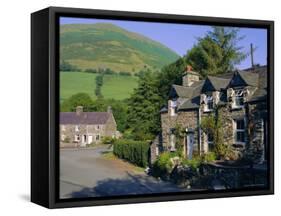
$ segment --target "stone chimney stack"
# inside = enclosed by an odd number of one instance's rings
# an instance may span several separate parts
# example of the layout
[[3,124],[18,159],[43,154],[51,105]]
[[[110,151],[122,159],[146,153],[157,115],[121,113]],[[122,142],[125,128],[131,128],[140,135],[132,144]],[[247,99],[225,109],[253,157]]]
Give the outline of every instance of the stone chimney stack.
[[77,106],[76,109],[76,114],[79,115],[83,113],[83,106]]
[[113,107],[109,106],[108,105],[107,110],[108,113],[112,113],[112,108]]
[[182,84],[183,86],[188,87],[190,86],[195,82],[199,81],[199,73],[196,72],[191,69],[193,68],[189,65],[187,65],[186,69],[185,74],[182,79],[183,80]]

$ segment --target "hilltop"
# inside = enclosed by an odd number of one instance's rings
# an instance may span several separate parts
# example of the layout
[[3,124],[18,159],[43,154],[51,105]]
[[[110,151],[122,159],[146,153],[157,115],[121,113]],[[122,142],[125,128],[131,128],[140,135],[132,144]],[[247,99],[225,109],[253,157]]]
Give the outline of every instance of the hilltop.
[[60,54],[61,61],[65,61],[83,70],[91,68],[91,69],[108,68],[116,72],[124,71],[133,73],[137,72],[145,67],[158,69],[175,61],[179,56],[173,51],[162,44],[137,33],[131,32],[112,24],[106,23],[98,23],[96,24],[69,24],[61,25],[60,30]]

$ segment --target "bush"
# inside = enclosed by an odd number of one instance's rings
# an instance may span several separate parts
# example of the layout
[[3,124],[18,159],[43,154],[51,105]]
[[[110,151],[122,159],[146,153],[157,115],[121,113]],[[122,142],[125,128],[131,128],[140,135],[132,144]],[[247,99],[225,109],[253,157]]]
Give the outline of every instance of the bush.
[[217,158],[217,156],[215,152],[209,152],[205,154],[202,156],[202,161],[205,162],[212,162],[216,160]]
[[198,157],[194,157],[191,159],[184,159],[182,162],[182,163],[184,166],[188,166],[195,170],[196,169],[201,165],[202,161],[201,157],[197,156]]
[[126,160],[141,167],[145,167],[148,165],[149,145],[147,142],[143,141],[137,141],[131,140],[121,139],[115,141],[113,147],[113,153],[118,157]]
[[88,68],[84,70],[84,72],[93,73],[97,73],[97,70],[93,68]]
[[66,138],[62,141],[65,143],[70,143],[70,138],[68,137],[64,137]]
[[163,152],[165,153],[160,154],[158,158],[156,160],[153,165],[153,175],[159,177],[164,177],[168,175],[172,170],[172,163],[170,159],[176,155],[172,153],[172,154],[168,152]]
[[119,75],[126,76],[131,76],[131,73],[129,72],[124,72],[120,71],[119,74]]
[[115,140],[116,139],[108,136],[106,136],[102,138],[102,143],[105,144],[113,144]]
[[86,144],[86,147],[95,147],[96,145],[97,144],[93,142],[89,144]]

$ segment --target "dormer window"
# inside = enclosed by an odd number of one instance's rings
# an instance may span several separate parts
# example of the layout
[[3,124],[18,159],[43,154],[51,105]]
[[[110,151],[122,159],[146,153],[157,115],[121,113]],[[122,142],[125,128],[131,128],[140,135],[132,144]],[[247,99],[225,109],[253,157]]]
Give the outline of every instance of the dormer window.
[[204,95],[200,97],[202,97],[202,101],[204,106],[203,110],[205,111],[203,112],[208,112],[213,110],[214,108],[214,100],[212,94],[205,94],[207,95],[202,94]]
[[207,111],[212,111],[214,107],[214,101],[212,96],[207,96],[206,101],[207,99],[206,110]]
[[234,98],[233,102],[234,108],[238,108],[243,107],[244,103],[243,90],[241,89],[238,89],[234,90]]
[[175,116],[176,115],[177,107],[177,101],[175,100],[171,100],[170,105],[170,112],[171,116]]

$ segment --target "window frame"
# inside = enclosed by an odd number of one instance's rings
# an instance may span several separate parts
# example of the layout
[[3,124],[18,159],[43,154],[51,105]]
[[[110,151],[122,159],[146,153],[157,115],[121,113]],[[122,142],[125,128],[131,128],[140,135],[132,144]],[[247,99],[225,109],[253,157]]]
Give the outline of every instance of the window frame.
[[[233,108],[243,108],[244,106],[244,89],[238,88],[240,89],[234,89],[233,104]],[[241,102],[243,103],[239,103],[238,105],[237,101]]]
[[[238,144],[245,145],[246,143],[246,125],[245,118],[241,119],[233,119],[234,125],[234,131],[233,129],[234,135],[234,144]],[[237,138],[238,137],[237,134],[240,133],[244,133],[243,137],[244,137],[243,141],[238,141]],[[237,123],[238,121],[242,121],[243,123],[244,129],[239,129],[237,128],[238,124]]]
[[101,135],[97,134],[96,133],[95,138],[96,141],[100,141],[100,136]]
[[[212,95],[206,95],[206,102],[205,111],[209,112],[207,111],[213,111],[214,109],[214,99]],[[209,106],[211,103],[211,109]]]
[[[211,133],[206,133],[207,141],[208,148],[208,152],[213,151],[215,146],[214,145],[214,136],[212,141],[209,140],[210,136]],[[209,147],[212,146],[212,148]]]
[[177,114],[177,105],[178,107],[177,100],[176,99],[172,99],[170,103],[170,115],[172,116],[176,116]]
[[170,132],[169,137],[170,151],[176,151],[176,136],[174,132],[175,129],[173,128],[169,130],[172,132]]

